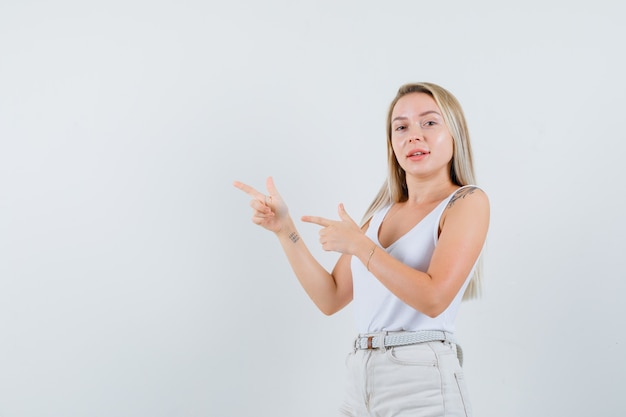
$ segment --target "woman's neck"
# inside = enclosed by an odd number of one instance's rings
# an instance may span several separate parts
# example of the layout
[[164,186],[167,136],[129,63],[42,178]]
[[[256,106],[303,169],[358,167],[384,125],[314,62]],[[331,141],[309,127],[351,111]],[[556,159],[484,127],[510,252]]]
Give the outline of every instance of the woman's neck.
[[407,178],[407,185],[408,195],[407,204],[425,204],[437,201],[440,201],[452,193],[452,192],[459,187],[453,183],[450,178],[446,176],[446,178],[423,180],[412,178]]

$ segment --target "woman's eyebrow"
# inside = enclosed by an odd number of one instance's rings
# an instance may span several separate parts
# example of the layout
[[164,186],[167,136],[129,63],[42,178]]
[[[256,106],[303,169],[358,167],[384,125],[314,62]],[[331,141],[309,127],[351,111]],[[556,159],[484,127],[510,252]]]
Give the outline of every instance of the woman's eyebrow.
[[441,115],[438,111],[434,110],[429,110],[424,112],[419,115],[421,117],[430,114],[435,114],[441,116]]
[[[429,114],[435,114],[441,116],[441,115],[438,111],[434,110],[429,110],[417,115],[420,117],[422,117]],[[392,118],[392,123],[398,120],[405,120],[409,119],[405,116],[398,116],[393,119]]]

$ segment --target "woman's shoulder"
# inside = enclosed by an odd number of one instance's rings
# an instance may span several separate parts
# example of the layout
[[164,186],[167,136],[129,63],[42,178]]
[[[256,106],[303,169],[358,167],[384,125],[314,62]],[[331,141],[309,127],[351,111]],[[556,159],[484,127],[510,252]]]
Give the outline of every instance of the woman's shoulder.
[[484,190],[474,185],[468,185],[457,189],[450,198],[441,216],[438,229],[439,233],[443,230],[445,225],[449,225],[451,229],[458,231],[472,229],[487,231],[490,221],[490,206],[488,197]]
[[467,185],[459,188],[451,195],[441,216],[440,227],[449,219],[455,219],[464,222],[473,222],[486,221],[488,225],[490,214],[490,205],[488,197],[485,191],[481,188],[475,185]]
[[473,206],[482,206],[486,205],[489,206],[489,200],[485,191],[476,185],[466,185],[459,188],[453,192],[447,204],[446,208],[449,209],[456,205]]

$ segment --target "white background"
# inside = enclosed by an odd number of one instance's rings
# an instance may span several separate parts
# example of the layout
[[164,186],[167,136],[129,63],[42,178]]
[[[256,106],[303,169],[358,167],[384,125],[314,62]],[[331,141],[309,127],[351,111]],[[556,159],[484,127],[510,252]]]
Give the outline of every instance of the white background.
[[[625,28],[618,1],[528,1],[507,5],[493,1],[178,1],[116,0],[106,2],[5,0],[0,3],[0,417],[72,416],[333,416],[342,398],[344,359],[354,334],[351,307],[329,318],[318,312],[294,279],[274,236],[251,224],[248,197],[231,186],[238,179],[263,189],[265,178],[272,174],[294,217],[308,214],[335,217],[339,201],[359,220],[385,177],[385,112],[398,87],[405,82],[431,81],[450,89],[463,104],[470,125],[479,180],[492,202],[492,223],[486,251],[484,298],[462,305],[457,327],[466,355],[465,369],[477,417],[624,416],[625,337],[624,332],[624,166]],[[315,226],[302,223],[300,232],[323,264],[331,268],[337,255],[320,250]]]

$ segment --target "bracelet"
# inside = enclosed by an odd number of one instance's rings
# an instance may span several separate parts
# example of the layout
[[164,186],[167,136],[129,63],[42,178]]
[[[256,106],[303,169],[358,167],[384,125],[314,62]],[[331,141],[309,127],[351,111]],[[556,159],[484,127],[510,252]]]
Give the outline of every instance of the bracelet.
[[368,259],[366,265],[367,270],[369,271],[369,267],[370,261],[375,251],[376,247],[376,244],[371,250],[369,254]]

